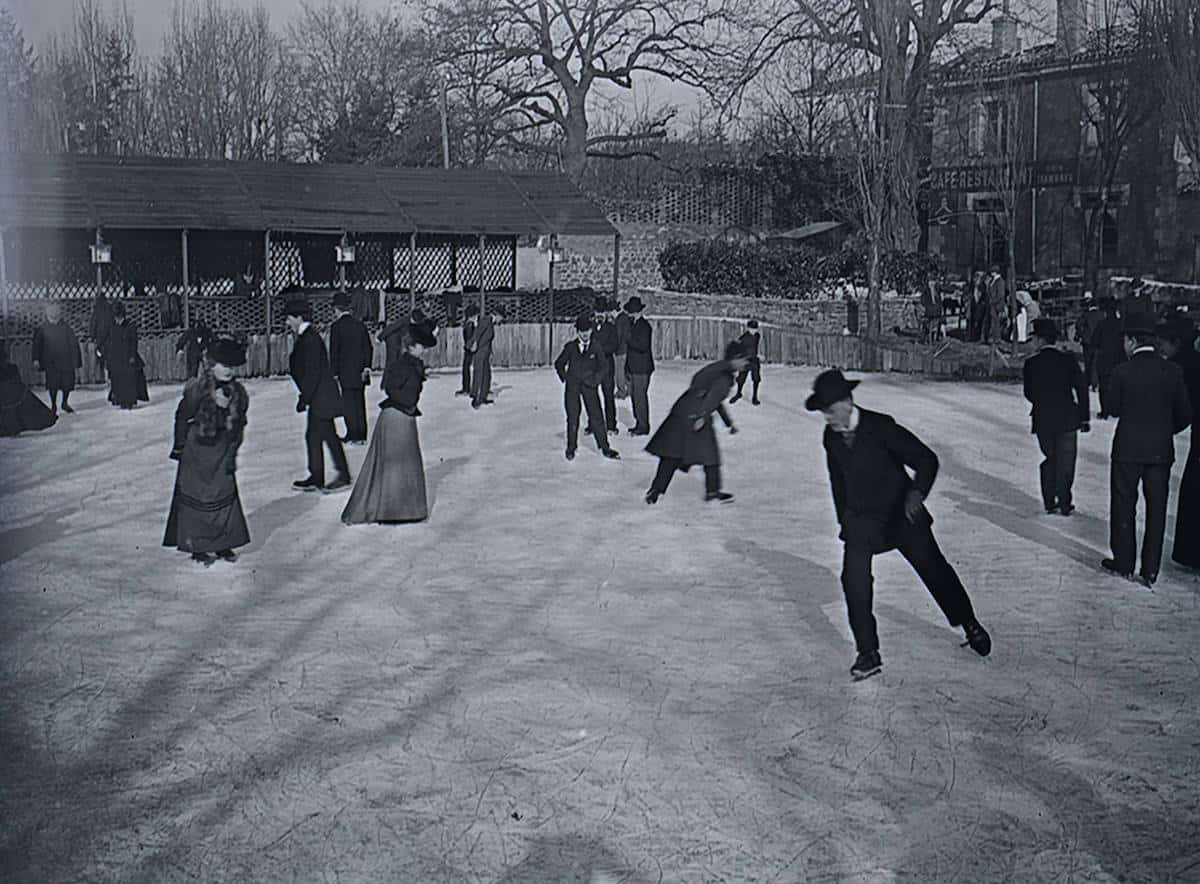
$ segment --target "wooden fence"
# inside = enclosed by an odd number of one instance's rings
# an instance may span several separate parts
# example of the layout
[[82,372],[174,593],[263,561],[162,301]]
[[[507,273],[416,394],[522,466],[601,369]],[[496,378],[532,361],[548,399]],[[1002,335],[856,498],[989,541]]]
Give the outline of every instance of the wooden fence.
[[[986,377],[1009,371],[989,371],[987,366],[970,366],[948,358],[934,358],[915,342],[909,345],[874,345],[862,338],[763,324],[760,355],[764,362],[837,367],[850,370],[914,372],[944,377]],[[744,332],[744,324],[737,320],[707,317],[662,316],[650,317],[654,330],[655,359],[713,360],[720,357],[726,343]],[[571,323],[500,324],[496,330],[493,364],[498,367],[536,367],[550,364],[575,331]],[[175,349],[178,332],[147,334],[138,339],[148,381],[182,381],[186,374],[185,362]],[[241,373],[250,377],[286,374],[293,338],[286,334],[258,334],[248,336],[248,361]],[[463,347],[461,328],[440,330],[438,346],[427,353],[424,360],[431,369],[461,366]],[[9,340],[10,357],[27,381],[41,382],[41,375],[33,370],[30,338]],[[78,377],[81,384],[107,383],[90,340],[82,339],[83,365]],[[373,367],[381,371],[385,360],[385,348],[376,342]]]

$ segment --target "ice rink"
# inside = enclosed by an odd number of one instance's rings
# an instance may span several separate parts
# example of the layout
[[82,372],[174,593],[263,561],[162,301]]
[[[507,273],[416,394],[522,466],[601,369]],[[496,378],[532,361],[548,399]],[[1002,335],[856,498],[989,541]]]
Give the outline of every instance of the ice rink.
[[[178,386],[153,386],[150,404],[121,413],[95,388],[71,397],[78,410],[47,432],[0,440],[0,871],[3,881],[730,882],[1183,882],[1200,880],[1200,582],[1168,561],[1187,434],[1178,436],[1163,573],[1153,592],[1106,574],[1110,420],[1080,439],[1075,516],[1044,515],[1037,487],[1038,452],[1020,387],[860,374],[859,404],[891,413],[938,452],[942,468],[929,501],[938,541],[962,577],[995,647],[986,660],[965,649],[898,553],[875,559],[883,674],[858,684],[848,676],[854,656],[838,579],[841,555],[820,440],[822,420],[802,408],[817,369],[766,365],[761,407],[731,405],[739,435],[718,431],[732,505],[703,504],[701,474],[680,475],[658,506],[643,503],[656,461],[623,432],[613,441],[623,460],[606,462],[584,436],[575,462],[564,460],[562,391],[551,369],[496,372],[497,404],[473,412],[452,371],[435,374],[425,388],[420,425],[432,514],[422,525],[345,527],[338,518],[348,496],[293,493],[290,482],[304,476],[303,420],[289,379],[254,380],[238,479],[253,541],[237,562],[207,569],[160,545],[177,465],[167,458]],[[665,363],[650,385],[656,427],[699,364]],[[620,403],[622,430],[632,424],[628,401]],[[347,449],[354,469],[367,449]]]

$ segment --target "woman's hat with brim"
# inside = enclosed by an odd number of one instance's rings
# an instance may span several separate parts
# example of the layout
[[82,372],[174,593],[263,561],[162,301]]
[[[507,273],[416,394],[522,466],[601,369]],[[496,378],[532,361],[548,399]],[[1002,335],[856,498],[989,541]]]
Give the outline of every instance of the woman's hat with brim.
[[416,323],[409,326],[409,335],[413,342],[428,348],[436,346],[438,342],[436,337],[428,326],[422,323]]
[[222,338],[209,343],[206,351],[209,358],[214,362],[230,367],[237,367],[246,364],[246,350],[238,341],[228,338]]
[[823,410],[835,403],[850,396],[853,390],[860,382],[847,380],[839,369],[831,369],[820,373],[814,382],[812,394],[806,399],[805,406],[807,410],[812,411]]

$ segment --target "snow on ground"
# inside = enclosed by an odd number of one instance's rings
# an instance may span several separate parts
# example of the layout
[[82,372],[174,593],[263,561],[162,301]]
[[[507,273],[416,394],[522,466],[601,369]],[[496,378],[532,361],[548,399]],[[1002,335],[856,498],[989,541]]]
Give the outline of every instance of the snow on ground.
[[[1194,881],[1200,878],[1200,714],[1196,644],[1200,583],[1168,563],[1154,593],[1105,574],[1109,421],[1081,440],[1076,516],[1044,516],[1036,488],[1037,449],[1018,387],[867,375],[858,401],[894,414],[938,451],[943,467],[930,502],[940,543],[962,575],[996,648],[986,661],[963,647],[898,554],[875,560],[884,674],[857,685],[847,675],[853,656],[839,585],[840,551],[820,445],[821,419],[802,410],[816,369],[767,366],[761,407],[732,406],[741,434],[720,436],[733,505],[703,505],[700,474],[681,475],[657,507],[642,502],[655,462],[624,434],[615,441],[624,459],[608,463],[583,439],[575,463],[563,460],[561,390],[550,370],[497,372],[497,405],[473,412],[448,371],[427,384],[420,424],[432,504],[431,520],[416,526],[342,526],[345,496],[292,493],[290,482],[304,475],[303,424],[289,380],[255,380],[239,480],[253,540],[238,563],[205,570],[160,543],[176,465],[166,457],[178,387],[155,386],[152,403],[128,414],[109,407],[100,389],[77,392],[78,413],[45,433],[0,440],[0,867],[5,881],[966,881]],[[656,424],[698,365],[668,362],[653,376],[652,401]],[[366,448],[348,449],[355,468]]]

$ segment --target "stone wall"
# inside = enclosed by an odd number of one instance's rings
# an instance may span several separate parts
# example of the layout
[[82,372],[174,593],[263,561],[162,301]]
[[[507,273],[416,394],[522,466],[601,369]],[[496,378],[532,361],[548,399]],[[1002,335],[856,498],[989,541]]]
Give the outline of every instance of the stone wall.
[[[734,318],[743,320],[754,319],[784,326],[796,326],[824,333],[840,334],[847,324],[847,306],[845,300],[797,300],[757,299],[741,297],[672,292],[657,288],[642,288],[638,293],[645,304],[647,314],[669,316],[701,316]],[[882,327],[885,331],[897,326],[910,327],[916,299],[896,296],[884,296],[882,304]],[[865,323],[865,303],[860,302],[860,330]]]

